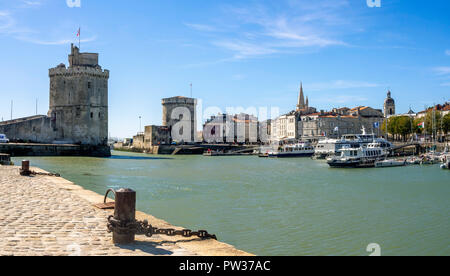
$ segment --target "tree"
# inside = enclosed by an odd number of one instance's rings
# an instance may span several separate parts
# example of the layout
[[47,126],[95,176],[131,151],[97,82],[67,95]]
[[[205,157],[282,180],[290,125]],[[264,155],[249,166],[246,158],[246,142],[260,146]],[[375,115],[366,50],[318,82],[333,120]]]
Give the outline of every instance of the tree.
[[395,126],[395,133],[403,138],[403,140],[406,140],[407,136],[407,135],[411,134],[412,130],[412,119],[408,116],[401,116],[397,118]]
[[[403,139],[404,140],[406,139],[407,135],[411,134],[412,130],[414,130],[412,125],[413,123],[413,119],[408,116],[393,116],[395,117],[390,117],[388,120],[387,127],[388,133],[392,135],[395,141],[399,139],[399,137]],[[386,131],[386,119],[381,127],[381,130],[385,133]]]
[[443,131],[446,135],[447,134],[450,132],[450,113],[449,113],[443,117],[442,125],[443,127]]

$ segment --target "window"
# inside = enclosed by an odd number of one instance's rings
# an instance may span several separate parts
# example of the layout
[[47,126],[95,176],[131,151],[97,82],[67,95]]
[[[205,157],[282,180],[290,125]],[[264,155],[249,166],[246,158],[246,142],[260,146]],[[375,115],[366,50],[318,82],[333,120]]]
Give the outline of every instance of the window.
[[90,82],[88,82],[88,88],[90,89],[92,87],[92,83]]
[[93,118],[93,112],[91,112],[90,115],[91,118]]

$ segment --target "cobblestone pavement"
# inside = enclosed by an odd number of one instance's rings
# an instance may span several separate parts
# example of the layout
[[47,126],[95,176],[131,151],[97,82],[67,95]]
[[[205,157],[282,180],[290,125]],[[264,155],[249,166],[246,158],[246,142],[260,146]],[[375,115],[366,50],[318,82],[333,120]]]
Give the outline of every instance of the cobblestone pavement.
[[112,211],[99,210],[93,207],[91,202],[79,196],[70,190],[56,184],[48,176],[20,177],[18,167],[10,167],[0,166],[0,188],[2,192],[0,199],[0,255],[111,255],[197,255],[194,253],[179,246],[174,242],[159,240],[155,238],[139,240],[130,246],[115,246],[112,242],[111,234],[106,232],[106,219]]

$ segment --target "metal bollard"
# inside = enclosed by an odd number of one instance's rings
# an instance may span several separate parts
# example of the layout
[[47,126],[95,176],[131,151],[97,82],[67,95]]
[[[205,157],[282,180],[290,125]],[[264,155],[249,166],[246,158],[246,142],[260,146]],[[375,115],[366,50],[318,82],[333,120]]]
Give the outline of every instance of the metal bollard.
[[[136,203],[136,191],[129,189],[121,189],[116,191],[115,192],[115,203],[114,218],[124,224],[129,223],[135,223]],[[113,232],[113,242],[116,244],[129,244],[135,242],[135,233],[119,233]]]
[[31,175],[30,166],[30,161],[28,160],[23,160],[22,163],[22,168],[20,170],[20,175],[25,176],[29,176]]

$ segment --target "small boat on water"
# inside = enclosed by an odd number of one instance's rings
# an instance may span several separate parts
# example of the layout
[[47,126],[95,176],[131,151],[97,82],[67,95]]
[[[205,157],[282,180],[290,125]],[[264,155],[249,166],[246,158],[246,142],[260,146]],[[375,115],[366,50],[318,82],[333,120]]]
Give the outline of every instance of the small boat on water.
[[361,147],[356,149],[350,147],[341,149],[341,155],[328,158],[327,162],[330,167],[343,168],[360,168],[375,167],[375,163],[378,161],[386,160],[385,159],[389,153],[387,150],[378,143],[370,143],[365,147]]
[[409,165],[420,165],[421,161],[421,159],[417,157],[411,157],[406,159],[406,164]]
[[407,163],[406,160],[400,160],[390,159],[386,159],[388,160],[379,161],[375,162],[375,167],[379,168],[386,167],[395,167],[406,166]]
[[209,156],[207,157],[216,156],[244,156],[253,155],[253,153],[249,153],[235,152],[230,152],[218,151],[208,150],[203,153],[203,156]]
[[450,169],[450,154],[445,154],[442,159],[442,163],[444,163],[440,165],[441,169]]
[[304,142],[299,142],[297,143],[291,144],[287,144],[279,146],[275,149],[271,149],[261,153],[259,156],[262,157],[277,158],[281,158],[304,157],[311,157],[314,153],[314,148],[310,143]]

